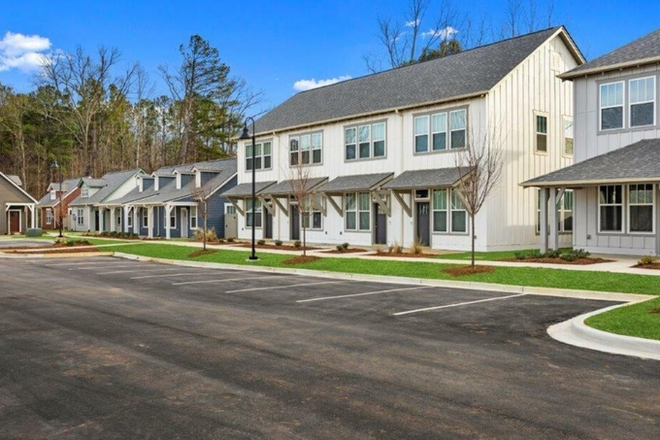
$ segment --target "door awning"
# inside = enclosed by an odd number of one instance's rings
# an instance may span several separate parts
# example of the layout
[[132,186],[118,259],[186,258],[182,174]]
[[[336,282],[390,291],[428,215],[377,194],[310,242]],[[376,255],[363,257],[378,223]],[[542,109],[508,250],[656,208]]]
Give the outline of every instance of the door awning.
[[377,188],[391,179],[394,173],[381,173],[377,174],[372,174],[348,176],[340,176],[330,181],[319,187],[317,191],[328,194],[339,194],[348,192],[371,191]]
[[[221,196],[229,198],[244,198],[252,196],[252,182],[245,182],[247,183],[242,183],[222,193]],[[256,187],[256,194],[259,195],[266,189],[277,183],[274,181],[269,181],[267,182],[256,182],[255,189]]]
[[462,168],[450,167],[445,168],[422,170],[407,171],[396,177],[381,187],[382,189],[389,190],[398,191],[435,188],[446,188],[453,187],[460,180],[470,172],[470,168]]

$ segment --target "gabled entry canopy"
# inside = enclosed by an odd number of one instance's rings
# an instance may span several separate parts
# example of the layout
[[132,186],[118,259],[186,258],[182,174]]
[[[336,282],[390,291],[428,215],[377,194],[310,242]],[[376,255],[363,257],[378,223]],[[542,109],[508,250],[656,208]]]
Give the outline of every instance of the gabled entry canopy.
[[[229,198],[247,198],[252,196],[252,185],[251,181],[246,183],[242,183],[222,193],[221,196]],[[256,194],[259,195],[266,189],[277,183],[274,181],[269,181],[267,182],[256,182],[255,186],[256,190]]]
[[386,190],[401,191],[419,189],[448,188],[454,186],[471,171],[469,168],[461,168],[452,167],[448,168],[443,168],[427,170],[422,170],[406,171],[381,187]]
[[[291,180],[287,180],[277,183],[277,184],[267,188],[267,190],[263,191],[263,195],[268,195],[272,197],[284,197],[288,196],[293,195],[293,188],[295,188],[297,180],[292,178]],[[321,184],[325,183],[329,179],[326,177],[322,177],[318,178],[311,178],[307,180],[305,187],[305,191],[315,191]]]
[[374,174],[347,176],[341,176],[336,178],[331,181],[324,184],[317,189],[318,192],[329,194],[339,194],[349,192],[371,191],[377,188],[390,179],[393,175],[393,173],[380,173],[378,174]]

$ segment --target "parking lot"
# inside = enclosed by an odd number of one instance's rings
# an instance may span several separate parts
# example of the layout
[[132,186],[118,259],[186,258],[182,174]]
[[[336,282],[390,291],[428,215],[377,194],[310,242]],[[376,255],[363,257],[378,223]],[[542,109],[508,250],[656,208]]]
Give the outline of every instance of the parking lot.
[[439,439],[616,439],[620,438],[657,439],[660,435],[660,368],[658,363],[580,349],[555,342],[545,334],[549,325],[610,304],[605,302],[409,285],[351,281],[259,272],[203,269],[101,257],[91,258],[0,260],[0,439],[95,439],[118,438],[188,439]]

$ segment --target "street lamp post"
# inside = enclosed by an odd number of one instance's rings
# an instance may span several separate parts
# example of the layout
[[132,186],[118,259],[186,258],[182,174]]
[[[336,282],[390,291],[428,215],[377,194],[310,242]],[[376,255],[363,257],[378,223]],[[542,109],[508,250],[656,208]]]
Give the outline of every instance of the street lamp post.
[[[255,165],[256,161],[256,144],[255,121],[253,117],[247,117],[244,126],[243,131],[239,139],[242,140],[247,140],[251,138],[252,142],[252,205],[251,209],[252,213],[251,246],[251,254],[248,261],[254,261],[258,260],[255,250],[256,230],[256,219],[255,215],[256,211],[255,209],[256,205],[256,169]],[[252,124],[252,134],[251,137],[248,128],[248,120],[250,120]]]
[[59,226],[59,233],[58,237],[61,238],[63,237],[63,210],[62,197],[63,175],[62,170],[57,161],[55,160],[52,165],[53,169],[59,170],[59,196],[58,194],[59,202],[59,208],[60,212],[58,224]]

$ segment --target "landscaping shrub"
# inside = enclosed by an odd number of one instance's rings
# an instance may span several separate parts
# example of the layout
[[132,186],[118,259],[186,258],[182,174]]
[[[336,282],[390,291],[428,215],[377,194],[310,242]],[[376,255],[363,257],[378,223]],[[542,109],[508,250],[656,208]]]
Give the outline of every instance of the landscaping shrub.
[[638,262],[639,265],[650,265],[654,264],[658,262],[658,258],[657,257],[648,255],[649,256],[642,256]]
[[276,246],[282,246],[283,242],[280,240],[274,240],[275,247]]
[[517,260],[523,260],[527,258],[529,254],[525,252],[515,252],[514,255]]
[[343,245],[337,245],[336,248],[338,252],[342,252],[344,250]]
[[296,240],[293,245],[294,245],[295,248],[299,248],[303,245],[302,244],[300,240]]
[[[207,229],[206,238],[207,242],[214,242],[218,240],[218,238],[215,230],[212,226],[211,228]],[[201,228],[197,228],[194,233],[194,240],[197,241],[203,241],[204,239],[204,230]]]
[[403,253],[403,247],[396,242],[395,242],[388,247],[388,252],[394,254],[399,254]]
[[557,249],[558,250],[553,249],[549,249],[543,256],[543,257],[548,258],[559,258],[561,255],[561,251]]
[[261,245],[265,245],[266,243],[266,241],[262,239],[261,239],[257,241],[257,244],[261,246]]
[[349,247],[349,243],[347,242],[344,243],[340,246],[344,249],[342,250],[347,250]]
[[413,243],[410,249],[411,253],[417,255],[421,254],[423,250],[423,246],[419,238],[416,238],[413,242]]
[[544,254],[537,249],[533,249],[527,254],[528,256],[528,258],[535,258],[533,259],[539,258],[543,258],[544,256]]
[[227,238],[227,242],[229,243],[233,243],[234,242],[234,238]]

